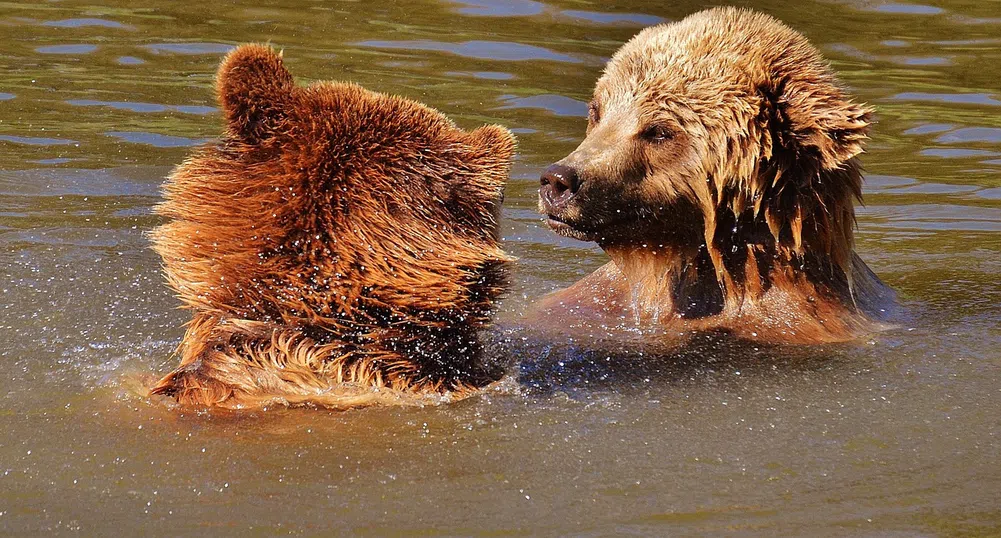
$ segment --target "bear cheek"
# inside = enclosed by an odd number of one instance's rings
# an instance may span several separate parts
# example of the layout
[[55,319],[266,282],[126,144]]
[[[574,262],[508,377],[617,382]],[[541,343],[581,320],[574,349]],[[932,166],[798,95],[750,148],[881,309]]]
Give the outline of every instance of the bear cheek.
[[680,138],[663,144],[649,146],[644,153],[646,165],[645,176],[640,187],[643,199],[649,202],[655,202],[660,205],[672,205],[682,199],[695,201],[701,197],[700,193],[707,190],[707,175],[695,149],[681,136]]

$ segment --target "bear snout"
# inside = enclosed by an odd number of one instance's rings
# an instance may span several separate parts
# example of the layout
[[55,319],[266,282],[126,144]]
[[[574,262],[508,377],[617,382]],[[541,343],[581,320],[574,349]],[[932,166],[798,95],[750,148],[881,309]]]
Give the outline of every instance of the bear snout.
[[548,213],[553,214],[559,213],[564,210],[567,204],[580,188],[581,182],[575,169],[559,163],[550,165],[541,175],[539,195],[544,207]]

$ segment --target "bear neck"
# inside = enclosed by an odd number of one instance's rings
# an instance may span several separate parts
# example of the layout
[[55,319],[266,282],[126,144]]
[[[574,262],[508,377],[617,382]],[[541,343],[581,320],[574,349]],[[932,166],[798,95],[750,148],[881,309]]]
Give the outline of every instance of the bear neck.
[[810,316],[818,299],[840,310],[850,310],[853,303],[850,275],[826,253],[789,247],[775,240],[766,224],[737,227],[737,235],[728,234],[727,241],[708,247],[706,241],[689,236],[689,241],[681,242],[677,234],[670,236],[671,241],[652,241],[639,245],[627,243],[600,244],[628,283],[631,308],[662,320],[669,316],[692,320],[724,316],[738,317],[756,309],[790,309],[798,315]]
[[[764,203],[757,205],[746,201],[752,199],[738,190],[723,191],[724,200],[681,200],[671,211],[670,225],[659,219],[637,224],[630,237],[620,235],[599,243],[625,278],[632,307],[664,321],[666,313],[683,319],[738,318],[756,310],[768,317],[811,317],[819,319],[858,311],[856,288],[865,288],[874,277],[867,271],[856,271],[857,258],[853,251],[854,202],[861,197],[862,173],[858,160],[852,159],[839,169],[815,171],[790,167],[790,176],[809,177],[816,173],[816,181],[789,181],[776,185],[774,179],[758,182],[781,190],[759,193]],[[766,174],[775,167],[762,166]]]
[[665,243],[639,245],[601,245],[625,279],[629,289],[628,301],[632,310],[661,318],[668,316],[688,318],[701,318],[721,312],[723,303],[723,293],[706,250],[697,246]]

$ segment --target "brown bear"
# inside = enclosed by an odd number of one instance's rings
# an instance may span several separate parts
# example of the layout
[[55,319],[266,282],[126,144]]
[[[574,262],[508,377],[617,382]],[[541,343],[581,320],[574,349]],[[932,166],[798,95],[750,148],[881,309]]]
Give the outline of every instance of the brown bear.
[[892,294],[853,251],[854,202],[861,200],[862,172],[857,156],[863,151],[872,110],[853,101],[823,58],[806,38],[769,16],[737,8],[715,8],[691,15],[683,20],[644,29],[616,52],[597,83],[592,99],[585,139],[570,155],[548,168],[541,177],[540,208],[549,226],[560,235],[597,242],[613,261],[571,287],[547,296],[538,305],[534,316],[564,332],[569,327],[648,327],[674,336],[703,331],[719,331],[755,341],[774,343],[820,343],[852,340],[879,327],[882,309],[892,302]]
[[193,317],[179,348],[181,366],[158,382],[151,392],[171,396],[183,404],[231,407],[259,406],[273,401],[343,407],[440,395],[461,395],[492,381],[496,373],[483,363],[478,333],[488,321],[494,302],[505,290],[507,257],[498,246],[498,221],[503,185],[508,175],[515,141],[507,129],[490,125],[466,133],[437,111],[414,101],[369,91],[351,83],[324,82],[298,87],[277,53],[263,45],[242,45],[224,58],[217,75],[217,91],[227,124],[221,140],[201,149],[170,174],[158,213],[171,220],[151,233],[155,250],[162,256],[167,279]]

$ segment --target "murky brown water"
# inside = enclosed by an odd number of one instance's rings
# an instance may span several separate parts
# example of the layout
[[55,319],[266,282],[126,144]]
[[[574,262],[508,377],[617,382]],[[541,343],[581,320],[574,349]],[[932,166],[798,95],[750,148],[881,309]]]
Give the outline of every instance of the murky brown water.
[[[586,99],[605,59],[642,25],[679,18],[703,6],[690,2],[504,1],[286,2],[283,8],[258,7],[255,2],[171,2],[147,9],[71,1],[0,3],[0,426],[0,533],[109,535],[525,535],[996,536],[1001,534],[1001,89],[1001,3],[964,0],[916,4],[865,2],[746,2],[786,21],[816,42],[859,95],[880,109],[867,164],[867,206],[860,214],[859,250],[872,268],[901,293],[904,325],[862,344],[796,352],[742,349],[712,342],[681,357],[658,357],[628,346],[614,358],[564,342],[535,343],[509,324],[534,297],[574,281],[604,261],[592,245],[559,239],[541,227],[533,210],[539,170],[575,147],[583,134]],[[520,156],[507,194],[505,235],[508,249],[521,258],[494,351],[519,362],[501,388],[458,404],[420,409],[369,409],[342,413],[283,409],[251,413],[179,414],[137,396],[140,375],[168,370],[186,316],[167,292],[143,233],[158,222],[150,214],[163,176],[191,147],[221,129],[210,86],[216,63],[231,45],[253,39],[283,47],[292,72],[313,79],[344,79],[429,102],[467,127],[497,121],[520,136]]]

